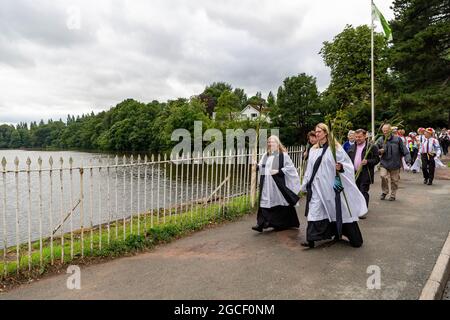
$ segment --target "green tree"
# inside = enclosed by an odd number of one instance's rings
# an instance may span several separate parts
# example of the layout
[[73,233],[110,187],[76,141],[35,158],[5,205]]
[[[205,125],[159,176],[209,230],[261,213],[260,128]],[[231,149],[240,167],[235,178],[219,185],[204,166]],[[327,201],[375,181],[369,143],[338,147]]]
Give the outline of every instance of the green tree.
[[270,91],[267,98],[267,107],[270,109],[272,109],[276,107],[276,100],[272,92],[273,91]]
[[11,136],[15,129],[14,127],[15,126],[3,124],[5,125],[0,125],[0,148],[8,148],[10,144],[11,138]]
[[224,91],[218,99],[218,103],[216,107],[216,121],[232,121],[238,118],[239,111],[241,111],[241,101],[239,97],[234,93],[230,91]]
[[244,89],[239,88],[235,88],[233,92],[238,98],[239,100],[239,109],[241,110],[245,108],[246,106],[247,100],[247,96],[244,90]]
[[[331,70],[331,81],[329,86],[326,91],[330,95],[336,99],[341,108],[347,107],[352,103],[370,100],[371,88],[371,65],[370,61],[371,53],[371,29],[366,25],[355,27],[347,25],[342,32],[335,36],[332,42],[325,41],[320,51],[325,63]],[[387,80],[389,63],[389,56],[387,44],[382,34],[375,33],[374,38],[374,56],[376,80],[375,87],[380,87],[383,82]]]
[[450,2],[446,0],[394,0],[393,7],[395,18],[392,24],[394,42],[392,50],[393,68],[395,74],[399,81],[399,85],[394,105],[394,110],[402,114],[407,124],[415,127],[420,126],[450,126]]
[[179,142],[171,141],[171,137],[174,130],[179,129],[187,129],[191,134],[192,137],[194,133],[194,121],[202,121],[203,131],[211,127],[211,121],[206,113],[206,108],[203,102],[200,99],[194,98],[189,101],[185,99],[180,99],[173,101],[169,101],[165,112],[161,114],[158,124],[163,125],[163,129],[160,138],[159,144],[163,149],[167,150],[177,144]]
[[279,127],[282,140],[288,145],[292,145],[305,142],[307,132],[314,126],[317,119],[314,114],[317,112],[319,97],[315,78],[302,73],[296,76],[285,78],[283,85],[279,87],[277,95],[277,105],[275,109],[270,111],[270,116],[274,127]]
[[223,82],[214,82],[214,83],[206,87],[204,91],[199,95],[199,99],[206,105],[206,109],[207,113],[211,118],[213,113],[215,110],[216,105],[217,107],[218,100],[222,93],[226,91],[232,91],[233,89],[231,85],[227,83]]
[[247,101],[247,105],[250,105],[254,107],[259,110],[260,110],[264,107],[266,107],[267,103],[263,97],[262,99],[262,95],[261,92],[258,91],[255,95],[255,96],[250,97]]

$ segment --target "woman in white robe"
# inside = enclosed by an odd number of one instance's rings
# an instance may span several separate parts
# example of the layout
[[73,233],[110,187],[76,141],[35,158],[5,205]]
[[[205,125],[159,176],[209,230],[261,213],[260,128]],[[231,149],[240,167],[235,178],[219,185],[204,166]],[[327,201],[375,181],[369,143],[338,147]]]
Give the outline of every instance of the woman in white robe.
[[[336,162],[329,146],[328,138],[329,128],[324,124],[317,124],[316,133],[319,142],[310,150],[309,159],[301,191],[307,192],[306,216],[308,221],[307,234],[307,242],[301,244],[313,248],[315,241],[330,239],[334,236],[340,238],[342,234],[349,239],[351,246],[360,247],[363,241],[357,222],[359,218],[367,213],[368,209],[364,197],[355,184],[354,167],[351,160],[342,147],[336,141]],[[344,195],[344,191],[347,198],[346,202]]]
[[268,140],[268,152],[263,155],[258,165],[258,170],[260,174],[260,188],[259,205],[257,217],[257,225],[251,228],[256,231],[261,232],[266,228],[274,228],[280,230],[299,227],[299,220],[294,206],[299,200],[298,194],[300,190],[300,179],[297,171],[292,161],[287,152],[286,148],[282,145],[277,136],[271,136]]

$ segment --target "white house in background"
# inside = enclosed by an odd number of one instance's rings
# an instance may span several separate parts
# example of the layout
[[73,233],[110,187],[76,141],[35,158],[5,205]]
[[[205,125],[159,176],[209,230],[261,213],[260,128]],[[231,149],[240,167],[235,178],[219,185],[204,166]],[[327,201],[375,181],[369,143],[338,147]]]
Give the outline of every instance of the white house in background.
[[270,119],[268,115],[264,112],[261,114],[261,112],[256,108],[251,105],[247,105],[247,107],[243,109],[240,113],[241,120],[242,119],[257,120],[260,115],[260,113],[262,119],[264,119],[268,122],[270,123]]

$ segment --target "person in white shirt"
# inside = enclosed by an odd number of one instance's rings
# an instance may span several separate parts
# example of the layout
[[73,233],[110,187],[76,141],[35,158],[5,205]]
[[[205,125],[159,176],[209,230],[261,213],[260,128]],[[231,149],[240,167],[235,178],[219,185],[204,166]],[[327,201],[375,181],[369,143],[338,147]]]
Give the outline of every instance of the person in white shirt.
[[419,151],[421,155],[422,166],[422,170],[424,179],[424,184],[432,185],[434,177],[435,170],[436,164],[434,159],[440,157],[441,149],[439,143],[437,139],[432,137],[434,130],[431,128],[426,128],[424,134],[425,139],[422,144]]

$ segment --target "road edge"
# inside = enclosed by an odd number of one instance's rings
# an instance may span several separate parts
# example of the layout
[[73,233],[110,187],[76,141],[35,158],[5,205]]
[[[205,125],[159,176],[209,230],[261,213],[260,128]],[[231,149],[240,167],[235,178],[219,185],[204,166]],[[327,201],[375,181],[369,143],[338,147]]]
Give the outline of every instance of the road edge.
[[450,270],[450,231],[442,249],[435,264],[431,274],[422,290],[419,300],[441,300],[449,278]]

